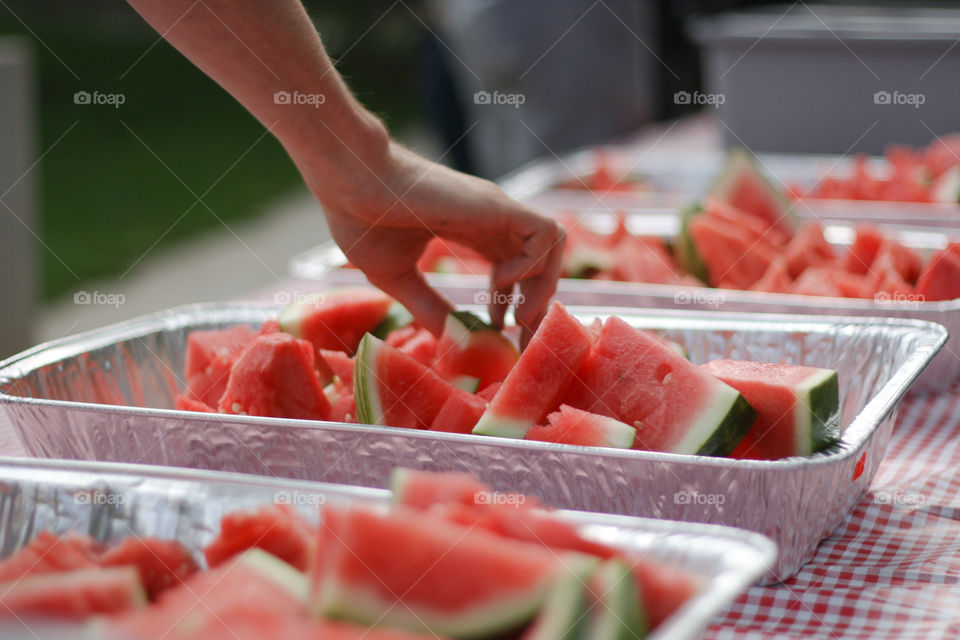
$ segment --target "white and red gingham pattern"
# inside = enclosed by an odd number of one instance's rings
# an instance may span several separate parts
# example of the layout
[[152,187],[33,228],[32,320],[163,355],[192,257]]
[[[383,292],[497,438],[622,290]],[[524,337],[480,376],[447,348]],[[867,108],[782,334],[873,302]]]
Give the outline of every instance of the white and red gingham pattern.
[[720,639],[805,637],[874,639],[960,637],[960,388],[950,393],[909,398],[904,402],[888,449],[870,491],[830,537],[821,544],[812,560],[795,576],[782,585],[751,588],[715,620],[703,637]]

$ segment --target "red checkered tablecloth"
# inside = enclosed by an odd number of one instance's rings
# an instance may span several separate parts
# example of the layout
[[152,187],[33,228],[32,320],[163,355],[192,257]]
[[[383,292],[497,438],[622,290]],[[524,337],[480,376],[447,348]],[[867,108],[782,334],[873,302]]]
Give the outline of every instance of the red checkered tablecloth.
[[782,585],[752,588],[733,603],[708,629],[705,638],[797,637],[850,638],[960,638],[960,389],[949,393],[908,398],[902,406],[892,439],[870,491],[829,538],[820,545],[814,558],[798,574]]

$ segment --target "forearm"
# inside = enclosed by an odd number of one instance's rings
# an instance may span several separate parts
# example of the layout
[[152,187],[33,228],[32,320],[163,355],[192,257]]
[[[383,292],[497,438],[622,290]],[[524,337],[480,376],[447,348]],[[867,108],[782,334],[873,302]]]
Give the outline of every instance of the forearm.
[[319,37],[299,0],[182,0],[129,0],[130,4],[171,44],[236,98],[277,137],[306,176],[322,176],[323,183],[310,185],[322,199],[333,201],[346,198],[372,180],[387,161],[389,138],[382,123],[357,102],[327,57]]

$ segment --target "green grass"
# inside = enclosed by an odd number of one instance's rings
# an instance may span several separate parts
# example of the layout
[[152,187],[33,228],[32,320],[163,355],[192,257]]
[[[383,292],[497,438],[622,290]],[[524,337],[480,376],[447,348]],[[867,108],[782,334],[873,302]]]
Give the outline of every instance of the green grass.
[[[50,8],[61,4],[47,1],[36,8],[25,2],[8,5],[56,55],[34,42],[39,100],[37,150],[45,155],[34,179],[39,192],[40,219],[33,227],[51,250],[38,247],[42,278],[42,295],[47,298],[75,289],[88,278],[119,276],[152,250],[181,239],[256,215],[271,201],[301,184],[300,177],[277,141],[231,97],[163,41],[156,45],[124,76],[127,71],[156,40],[158,35],[136,19],[124,3],[84,0],[86,11],[66,8],[59,14]],[[395,11],[341,62],[341,69],[368,104],[396,129],[408,122],[412,113],[409,80],[415,18]],[[341,37],[324,37],[334,56],[374,21],[380,13],[335,7],[315,17],[320,24],[340,25]],[[125,94],[125,103],[119,107],[74,104],[73,93],[80,90]],[[25,28],[0,6],[0,33],[25,33]],[[203,204],[194,203],[209,188]],[[74,78],[57,56],[81,79]],[[394,37],[397,28],[407,39]]]

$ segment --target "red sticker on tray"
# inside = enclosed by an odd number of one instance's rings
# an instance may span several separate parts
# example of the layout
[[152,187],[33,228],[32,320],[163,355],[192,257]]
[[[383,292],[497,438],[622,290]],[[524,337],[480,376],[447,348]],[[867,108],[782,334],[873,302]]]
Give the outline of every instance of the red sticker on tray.
[[853,481],[857,480],[863,473],[865,465],[866,457],[866,452],[864,452],[856,463],[853,475]]

